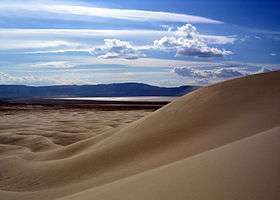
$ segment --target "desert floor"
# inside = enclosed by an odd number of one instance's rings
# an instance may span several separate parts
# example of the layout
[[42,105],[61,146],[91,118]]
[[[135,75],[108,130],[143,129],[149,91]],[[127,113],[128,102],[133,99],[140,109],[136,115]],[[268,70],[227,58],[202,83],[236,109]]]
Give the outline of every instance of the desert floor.
[[106,131],[119,127],[119,128],[140,118],[149,114],[153,110],[105,110],[70,108],[55,108],[43,106],[2,106],[0,109],[0,156],[8,153],[9,149],[13,150],[25,148],[27,151],[34,152],[50,150],[52,148],[58,148],[61,146],[66,146],[85,139],[96,136]]

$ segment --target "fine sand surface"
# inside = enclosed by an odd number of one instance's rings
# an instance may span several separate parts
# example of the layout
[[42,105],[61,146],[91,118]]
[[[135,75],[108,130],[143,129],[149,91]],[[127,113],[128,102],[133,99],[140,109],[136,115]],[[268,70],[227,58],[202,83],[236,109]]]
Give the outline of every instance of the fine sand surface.
[[9,148],[12,150],[26,148],[27,151],[35,152],[44,151],[69,145],[76,142],[92,137],[98,136],[104,132],[114,128],[121,127],[142,117],[153,111],[145,110],[120,110],[115,110],[106,111],[91,109],[68,108],[66,109],[59,107],[27,106],[0,106],[0,156],[3,156],[4,153],[8,153]]
[[[48,148],[38,148],[36,142],[30,142],[31,138],[24,140],[15,140],[7,138],[3,140],[6,146],[1,147],[0,174],[0,199],[23,199],[104,200],[108,199],[121,200],[175,200],[196,199],[200,200],[235,199],[266,199],[275,200],[280,198],[280,72],[271,72],[228,81],[197,90],[130,124],[94,133],[94,127],[91,131],[86,131],[91,137],[81,140],[68,143],[60,142],[60,136],[43,136],[48,139]],[[75,135],[85,134],[84,130],[76,131],[83,123],[81,119],[75,126]],[[15,120],[14,127],[5,127],[8,135],[11,128],[16,135],[17,125]],[[50,123],[54,123],[62,119],[54,118]],[[86,124],[90,126],[90,115]],[[15,118],[21,123],[21,117]]]

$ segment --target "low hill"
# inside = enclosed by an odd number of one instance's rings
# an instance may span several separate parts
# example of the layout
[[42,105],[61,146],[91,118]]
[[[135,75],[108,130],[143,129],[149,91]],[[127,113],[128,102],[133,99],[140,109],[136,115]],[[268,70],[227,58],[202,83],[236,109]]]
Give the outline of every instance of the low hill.
[[197,86],[192,86],[170,87],[160,87],[139,83],[116,83],[112,84],[85,85],[73,85],[51,86],[37,86],[39,87],[20,85],[0,85],[0,99],[23,98],[40,98],[63,97],[112,97],[119,96],[117,97],[132,96],[180,96],[192,91],[198,88]]

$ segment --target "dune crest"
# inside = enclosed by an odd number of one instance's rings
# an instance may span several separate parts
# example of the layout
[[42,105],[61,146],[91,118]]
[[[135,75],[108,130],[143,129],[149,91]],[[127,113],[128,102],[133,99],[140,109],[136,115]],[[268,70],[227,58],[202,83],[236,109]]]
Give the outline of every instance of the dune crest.
[[[92,188],[89,192],[90,196],[81,194],[81,199],[92,199],[96,194],[96,199],[112,199],[120,181],[120,186],[131,188],[131,191],[140,192],[136,187],[141,183],[147,183],[150,177],[144,173],[150,174],[151,170],[159,170],[151,174],[151,181],[161,174],[176,171],[177,167],[173,167],[169,170],[162,170],[161,166],[170,166],[176,162],[183,162],[186,169],[181,172],[188,181],[187,176],[193,172],[198,173],[195,169],[196,165],[186,164],[196,160],[196,155],[200,158],[203,165],[211,164],[219,154],[225,159],[230,154],[228,163],[243,162],[242,158],[235,158],[233,153],[236,148],[240,148],[236,155],[241,155],[242,151],[247,151],[250,145],[257,143],[262,137],[258,135],[270,130],[268,138],[265,144],[275,141],[279,142],[279,129],[272,129],[280,125],[280,72],[269,72],[228,81],[200,89],[185,96],[175,101],[153,113],[121,129],[102,134],[97,138],[95,137],[63,147],[52,149],[48,151],[4,157],[0,161],[0,195],[8,199],[53,199],[69,195]],[[201,167],[208,173],[208,177],[193,176],[193,180],[207,184],[214,178],[210,176],[218,166],[214,165],[207,170]],[[230,170],[231,166],[227,164],[226,160],[219,160],[226,175],[219,178],[223,182]],[[143,192],[143,199],[158,199],[147,187]],[[120,192],[119,197],[130,199],[135,196],[126,196]],[[231,143],[230,150],[224,150],[223,146]],[[163,189],[168,186],[161,183],[157,189]],[[139,178],[139,183],[133,177],[138,175],[145,178]],[[184,199],[188,194],[183,194],[176,199]],[[249,172],[246,166],[241,166],[240,170],[245,169],[245,172]],[[202,191],[189,189],[195,194]],[[170,179],[169,175],[165,176],[161,180]],[[230,183],[234,186],[239,183],[235,181]],[[265,165],[261,172],[270,167]],[[279,160],[275,160],[275,164],[279,166]],[[254,142],[242,142],[247,139]],[[259,189],[261,183],[254,186]],[[279,184],[279,179],[272,183]],[[181,176],[174,172],[174,176]],[[196,199],[205,199],[201,196]],[[131,177],[132,181],[130,186],[130,178],[126,177]],[[256,143],[254,136],[258,138]],[[252,175],[261,176],[253,173]]]

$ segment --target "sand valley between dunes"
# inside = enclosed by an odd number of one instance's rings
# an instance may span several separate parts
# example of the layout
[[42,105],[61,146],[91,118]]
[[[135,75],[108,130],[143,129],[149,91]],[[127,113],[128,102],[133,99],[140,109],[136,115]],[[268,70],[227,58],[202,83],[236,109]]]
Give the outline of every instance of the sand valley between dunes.
[[9,108],[3,108],[0,112],[0,200],[51,200],[55,199],[64,200],[223,200],[280,200],[280,72],[271,72],[245,77],[223,82],[199,89],[176,100],[154,112],[142,110],[134,111],[100,111],[85,109],[45,109],[41,107]]

